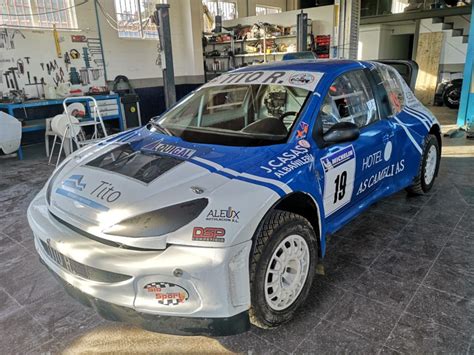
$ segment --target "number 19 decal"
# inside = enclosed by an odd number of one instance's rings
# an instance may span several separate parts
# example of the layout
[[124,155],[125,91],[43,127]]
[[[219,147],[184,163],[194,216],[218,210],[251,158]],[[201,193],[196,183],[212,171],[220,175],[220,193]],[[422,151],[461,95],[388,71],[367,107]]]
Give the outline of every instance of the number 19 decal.
[[333,204],[337,203],[337,201],[342,199],[344,197],[345,193],[346,184],[347,178],[347,171],[343,171],[340,175],[337,176],[334,182],[335,182],[335,188],[334,199]]
[[351,201],[353,189],[356,166],[356,161],[355,152],[351,144],[347,147],[321,158],[321,162],[324,170],[325,183],[324,190],[324,200],[325,216],[328,216],[336,211]]

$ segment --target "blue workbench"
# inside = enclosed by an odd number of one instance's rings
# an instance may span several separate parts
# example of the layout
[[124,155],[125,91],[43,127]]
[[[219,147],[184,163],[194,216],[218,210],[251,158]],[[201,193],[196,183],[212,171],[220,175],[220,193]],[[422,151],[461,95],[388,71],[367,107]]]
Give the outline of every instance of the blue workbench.
[[[53,100],[31,100],[20,103],[0,103],[0,110],[5,112],[14,117],[16,117],[15,112],[17,110],[24,110],[28,108],[38,108],[50,106],[61,105],[63,104],[63,99],[55,99]],[[108,100],[114,100],[117,102],[118,114],[114,114],[108,115],[107,112],[101,112],[102,118],[104,121],[113,120],[118,120],[120,132],[124,130],[124,126],[120,98],[118,94],[113,94],[109,95],[97,95],[93,96],[99,104],[99,101]],[[22,127],[22,133],[42,131],[46,130],[45,119],[50,117],[38,117],[28,118],[28,117],[24,119]],[[18,152],[19,160],[23,159],[21,144]],[[84,102],[89,101],[86,99],[78,99],[73,102]],[[85,105],[87,111],[89,110],[88,105]],[[27,124],[29,120],[31,124]]]

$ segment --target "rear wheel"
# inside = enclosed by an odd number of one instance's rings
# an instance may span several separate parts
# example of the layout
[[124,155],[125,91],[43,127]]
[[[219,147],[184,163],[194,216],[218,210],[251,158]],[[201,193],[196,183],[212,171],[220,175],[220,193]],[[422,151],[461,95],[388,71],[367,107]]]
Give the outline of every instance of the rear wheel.
[[416,194],[422,194],[426,193],[430,191],[433,185],[438,172],[440,160],[440,150],[438,141],[435,135],[430,134],[426,137],[425,142],[424,149],[420,165],[418,174],[415,178],[413,184],[407,190],[408,192]]
[[291,319],[297,309],[306,299],[314,277],[318,256],[316,235],[311,225],[304,217],[290,212],[275,210],[267,217],[259,234],[256,239],[250,267],[251,295],[251,302],[250,317],[253,324],[262,328],[268,328],[277,326]]

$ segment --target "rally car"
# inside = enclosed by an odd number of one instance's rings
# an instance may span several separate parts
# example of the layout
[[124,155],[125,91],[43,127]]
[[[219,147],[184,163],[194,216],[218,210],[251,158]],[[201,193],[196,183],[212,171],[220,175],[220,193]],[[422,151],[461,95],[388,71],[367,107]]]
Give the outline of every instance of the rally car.
[[222,335],[239,333],[248,330],[251,322],[266,329],[289,321],[307,297],[317,266],[322,264],[326,248],[326,236],[335,232],[377,200],[406,188],[413,193],[424,194],[432,188],[439,167],[441,146],[440,126],[436,119],[415,97],[407,84],[396,70],[379,62],[338,60],[297,60],[243,68],[221,75],[190,94],[161,116],[152,120],[144,127],[121,133],[72,153],[55,171],[28,208],[28,220],[34,234],[36,248],[42,261],[74,297],[97,310],[104,318],[137,324],[147,329],[168,333]]

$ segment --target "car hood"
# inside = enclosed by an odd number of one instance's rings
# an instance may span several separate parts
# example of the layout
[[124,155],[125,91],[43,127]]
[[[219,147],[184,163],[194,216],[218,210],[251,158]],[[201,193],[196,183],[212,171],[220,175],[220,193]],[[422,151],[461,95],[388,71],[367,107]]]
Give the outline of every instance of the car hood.
[[[54,178],[50,186],[50,208],[53,213],[65,216],[76,225],[86,225],[96,229],[88,232],[98,232],[129,217],[164,207],[199,198],[208,198],[210,207],[222,187],[234,181],[246,182],[265,190],[268,195],[283,195],[290,192],[289,181],[292,171],[288,166],[296,161],[309,158],[308,149],[298,144],[293,145],[283,144],[260,147],[236,147],[189,143],[175,137],[159,134],[143,128],[131,132],[123,133],[76,154]],[[229,201],[240,196],[225,196]]]

